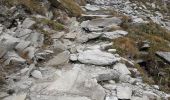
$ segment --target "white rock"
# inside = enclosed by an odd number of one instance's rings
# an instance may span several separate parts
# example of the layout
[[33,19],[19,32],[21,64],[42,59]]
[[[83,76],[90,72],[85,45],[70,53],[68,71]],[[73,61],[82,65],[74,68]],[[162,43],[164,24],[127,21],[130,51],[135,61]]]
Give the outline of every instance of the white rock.
[[117,58],[112,54],[108,53],[98,50],[89,50],[79,53],[78,60],[82,63],[90,64],[99,65],[110,65],[116,62],[117,61],[119,61],[119,58]]
[[128,34],[128,32],[120,30],[115,30],[117,31],[109,32],[103,32],[103,33],[102,37],[110,39],[113,39],[118,38],[124,36]]
[[128,69],[126,65],[121,63],[117,63],[116,66],[115,64],[113,69],[117,70],[121,75],[130,75],[131,73]]
[[126,86],[118,86],[117,89],[117,95],[118,99],[131,99],[132,93],[132,89],[130,87]]
[[88,4],[84,7],[88,10],[93,11],[101,10],[100,9],[98,6]]
[[109,49],[108,52],[113,53],[117,52],[116,51],[116,49]]
[[78,59],[76,54],[71,54],[70,56],[70,60],[73,61],[77,61]]
[[36,70],[35,69],[32,73],[31,71],[31,75],[35,78],[40,79],[42,79],[42,73],[40,71]]

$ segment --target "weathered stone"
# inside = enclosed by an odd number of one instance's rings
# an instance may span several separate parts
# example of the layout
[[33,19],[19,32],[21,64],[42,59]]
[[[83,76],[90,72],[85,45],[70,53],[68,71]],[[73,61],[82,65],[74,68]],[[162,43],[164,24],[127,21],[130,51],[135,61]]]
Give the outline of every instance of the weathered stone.
[[113,17],[111,18],[99,18],[88,21],[85,21],[81,23],[81,27],[83,28],[87,28],[90,30],[88,31],[93,31],[97,30],[98,32],[101,31],[106,27],[111,26],[116,24],[117,25],[121,23],[121,20],[119,18]]
[[32,73],[31,71],[31,75],[35,78],[40,79],[42,79],[42,75],[40,71],[36,70],[35,69]]
[[116,80],[118,80],[120,75],[117,71],[113,70],[109,70],[111,71],[107,71],[104,73],[100,73],[96,76],[98,77],[94,77],[96,78],[98,82],[103,81]]
[[130,87],[126,86],[118,86],[117,89],[117,95],[118,99],[126,99],[127,100],[131,99],[132,93],[132,89]]
[[73,61],[77,61],[78,59],[76,54],[71,54],[70,56],[70,60]]
[[100,9],[98,6],[88,4],[84,7],[88,10],[93,11],[101,10]]
[[56,56],[54,56],[54,58],[48,61],[47,64],[47,65],[51,66],[55,66],[62,65],[68,62],[70,57],[70,52],[69,51],[65,51],[61,53]]
[[8,59],[3,63],[6,65],[13,64],[16,65],[14,64],[20,65],[18,64],[23,64],[27,61],[26,60],[22,58],[14,51],[9,51],[11,52],[7,52],[7,54],[3,57],[6,59]]
[[102,36],[103,38],[112,39],[118,38],[124,36],[128,34],[128,32],[120,30],[115,30],[117,31],[109,32],[104,32]]
[[27,48],[31,43],[30,41],[24,41],[22,40],[16,45],[15,49],[20,52],[24,52],[22,51]]
[[121,75],[130,75],[131,74],[126,65],[121,63],[117,63],[114,67],[114,69],[118,71]]
[[23,93],[21,94],[15,94],[11,96],[5,98],[2,100],[25,100],[27,95],[28,94]]
[[117,58],[112,54],[100,51],[101,50],[88,50],[86,51],[85,51],[81,53],[79,53],[78,60],[82,63],[90,64],[99,65],[110,65],[116,62],[117,61],[119,61],[119,58]]
[[35,23],[35,21],[31,20],[33,19],[27,18],[23,21],[22,26],[23,28],[27,29],[34,25]]
[[149,99],[150,100],[161,100],[161,97],[154,93],[150,91],[144,91],[144,93],[143,91],[144,95],[148,97]]
[[95,39],[101,36],[102,34],[103,33],[91,32],[93,33],[83,34],[81,36],[77,37],[78,42],[79,42],[83,43],[88,41],[89,40]]

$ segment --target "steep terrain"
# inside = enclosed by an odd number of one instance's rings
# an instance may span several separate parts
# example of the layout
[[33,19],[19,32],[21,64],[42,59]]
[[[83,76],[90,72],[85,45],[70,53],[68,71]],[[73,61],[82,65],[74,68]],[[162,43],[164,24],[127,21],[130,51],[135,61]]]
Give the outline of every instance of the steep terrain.
[[83,100],[170,100],[170,93],[170,36],[169,1],[157,0],[145,0],[145,2],[138,0],[0,0],[0,83],[0,100]]

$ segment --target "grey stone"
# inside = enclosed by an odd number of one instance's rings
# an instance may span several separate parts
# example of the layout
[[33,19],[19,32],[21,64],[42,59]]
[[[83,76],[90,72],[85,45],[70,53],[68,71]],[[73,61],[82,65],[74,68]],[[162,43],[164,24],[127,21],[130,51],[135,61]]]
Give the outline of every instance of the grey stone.
[[88,21],[85,21],[81,23],[81,27],[83,28],[87,28],[91,31],[97,31],[97,32],[101,31],[106,27],[120,24],[121,22],[122,21],[118,18],[114,17],[110,18],[99,18]]
[[90,33],[86,34],[88,33],[84,34],[80,35],[82,36],[77,37],[78,42],[79,42],[83,43],[93,39],[95,39],[101,36],[103,34],[101,33],[94,32]]
[[33,70],[35,71],[31,72],[31,74],[34,78],[41,79],[43,78],[41,72],[37,70]]
[[102,36],[103,37],[109,39],[114,39],[124,36],[128,34],[128,32],[120,30],[115,30],[117,31],[109,32],[104,32]]
[[158,51],[160,52],[156,52],[157,55],[168,62],[169,64],[170,62],[170,52],[164,52]]
[[22,51],[27,48],[31,43],[30,41],[24,41],[22,40],[16,45],[15,49],[20,52],[24,52]]
[[121,75],[130,75],[131,73],[128,69],[126,65],[121,63],[117,63],[116,66],[115,64],[113,69],[117,70]]
[[118,86],[117,89],[117,95],[118,99],[131,99],[132,93],[132,89],[130,87],[126,86]]
[[112,54],[98,50],[89,50],[85,51],[81,53],[79,53],[78,60],[82,63],[90,64],[99,65],[110,65],[120,60],[121,59],[117,58]]
[[65,51],[61,53],[60,52],[57,56],[53,56],[55,57],[53,58],[47,62],[47,65],[51,66],[55,66],[62,65],[68,62],[70,58],[70,52],[69,51]]
[[8,51],[6,55],[5,54],[4,59],[8,59],[3,63],[6,65],[13,64],[16,65],[14,64],[20,65],[18,64],[23,64],[27,61],[26,60],[22,58],[14,51],[9,51],[11,52]]

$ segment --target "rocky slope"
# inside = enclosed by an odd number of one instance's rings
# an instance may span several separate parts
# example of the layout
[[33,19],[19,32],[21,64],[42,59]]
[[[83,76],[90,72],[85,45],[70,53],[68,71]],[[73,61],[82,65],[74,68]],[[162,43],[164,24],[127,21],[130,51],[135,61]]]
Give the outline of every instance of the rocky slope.
[[[2,0],[0,7],[0,58],[1,63],[0,67],[0,84],[1,88],[0,93],[0,99],[5,100],[168,100],[170,96],[168,89],[170,84],[169,67],[169,44],[169,38],[170,22],[167,16],[168,10],[163,13],[158,11],[153,11],[147,8],[146,4],[141,4],[138,0],[138,2],[122,0],[50,0],[42,0],[38,1],[34,0]],[[148,2],[148,5],[152,6],[157,3],[153,3]],[[154,60],[149,60],[151,56]],[[161,88],[165,88],[166,92]],[[155,65],[155,63],[162,63]],[[154,64],[149,62],[155,62]]]

